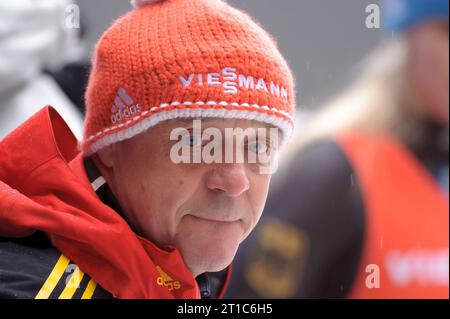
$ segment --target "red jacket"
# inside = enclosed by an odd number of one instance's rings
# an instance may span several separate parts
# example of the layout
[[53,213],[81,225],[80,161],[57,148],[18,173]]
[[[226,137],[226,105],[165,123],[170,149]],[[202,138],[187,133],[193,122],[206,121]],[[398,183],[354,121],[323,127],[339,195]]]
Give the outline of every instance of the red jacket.
[[[83,166],[82,157],[78,150],[77,140],[62,119],[52,107],[47,106],[37,113],[0,142],[0,237],[23,237],[31,235],[36,231],[43,231],[59,251],[77,264],[82,271],[86,273],[116,298],[200,298],[200,293],[196,281],[186,266],[178,250],[173,247],[159,248],[146,239],[135,234],[120,215],[100,200],[92,188]],[[219,297],[224,293],[226,283]]]

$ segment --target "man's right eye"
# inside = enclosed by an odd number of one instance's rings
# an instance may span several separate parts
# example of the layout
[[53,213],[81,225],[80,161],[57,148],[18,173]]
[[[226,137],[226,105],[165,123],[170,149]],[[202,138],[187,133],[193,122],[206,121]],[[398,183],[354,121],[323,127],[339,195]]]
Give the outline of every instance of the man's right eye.
[[189,146],[192,147],[198,146],[202,144],[201,143],[202,141],[200,136],[192,135],[190,135],[184,138],[184,143]]

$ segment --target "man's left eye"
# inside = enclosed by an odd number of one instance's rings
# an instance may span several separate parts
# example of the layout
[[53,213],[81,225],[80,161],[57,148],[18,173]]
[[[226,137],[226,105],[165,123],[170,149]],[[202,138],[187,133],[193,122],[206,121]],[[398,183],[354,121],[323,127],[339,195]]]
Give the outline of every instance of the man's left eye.
[[258,142],[253,142],[255,143],[250,143],[248,146],[249,151],[253,152],[257,154],[261,154],[262,153],[267,152],[267,147],[266,143]]

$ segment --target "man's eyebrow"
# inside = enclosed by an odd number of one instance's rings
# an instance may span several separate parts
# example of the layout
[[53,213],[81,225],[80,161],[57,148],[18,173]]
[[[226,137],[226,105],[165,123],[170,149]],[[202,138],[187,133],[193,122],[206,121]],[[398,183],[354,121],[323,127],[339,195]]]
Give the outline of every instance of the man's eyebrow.
[[[181,126],[188,126],[192,125],[194,120],[199,120],[203,122],[213,122],[219,120],[223,120],[223,118],[206,117],[206,118],[197,117],[195,118],[191,118],[177,119],[173,121]],[[260,122],[259,121],[259,125],[261,125],[268,129],[273,128],[278,128],[271,124]]]
[[220,120],[220,118],[206,118],[196,117],[198,118],[183,119],[179,119],[175,120],[176,123],[182,125],[182,126],[186,126],[193,123],[194,120],[199,120],[203,122],[210,122]]

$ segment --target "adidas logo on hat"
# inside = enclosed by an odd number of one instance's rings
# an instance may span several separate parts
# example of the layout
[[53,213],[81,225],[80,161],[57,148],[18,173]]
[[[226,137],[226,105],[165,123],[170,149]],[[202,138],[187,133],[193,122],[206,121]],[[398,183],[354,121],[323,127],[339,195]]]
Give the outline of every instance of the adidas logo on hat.
[[122,119],[130,117],[135,114],[141,112],[141,106],[138,104],[134,104],[134,101],[121,86],[118,91],[111,109],[112,116],[111,117],[111,122],[114,123]]

